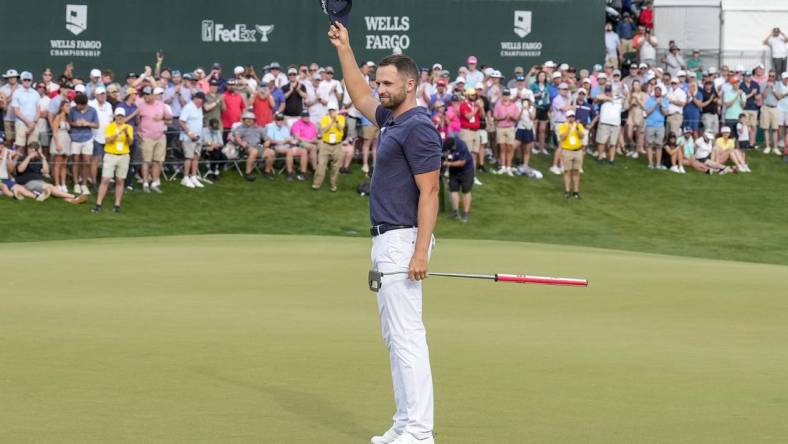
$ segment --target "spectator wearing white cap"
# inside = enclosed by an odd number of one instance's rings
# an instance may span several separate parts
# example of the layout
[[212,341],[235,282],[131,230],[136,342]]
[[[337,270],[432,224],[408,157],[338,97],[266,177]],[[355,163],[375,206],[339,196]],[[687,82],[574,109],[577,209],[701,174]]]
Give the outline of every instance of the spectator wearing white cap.
[[20,87],[19,82],[19,75],[17,71],[13,69],[8,69],[3,76],[7,83],[0,88],[0,107],[4,110],[4,115],[3,119],[5,139],[9,145],[13,145],[15,138],[15,116],[11,105],[13,93]]
[[318,98],[323,107],[327,107],[330,102],[341,103],[344,94],[344,90],[340,82],[334,79],[334,68],[330,66],[327,66],[324,71],[322,80],[318,88],[317,93]]
[[712,172],[721,173],[725,172],[725,166],[716,162],[713,158],[715,139],[714,140],[715,134],[711,131],[708,130],[703,132],[701,136],[695,139],[694,144],[694,160],[698,163],[702,164]]
[[669,103],[667,120],[668,132],[675,135],[677,137],[682,134],[683,112],[684,106],[686,106],[688,101],[687,93],[682,89],[678,78],[673,77],[670,81],[670,88],[666,97]]
[[778,107],[779,100],[778,93],[780,86],[781,80],[778,80],[775,71],[770,69],[767,79],[762,85],[762,104],[760,112],[760,126],[763,131],[765,144],[764,154],[768,154],[773,151],[777,155],[781,154],[778,148],[778,134],[780,129],[781,117]]
[[199,172],[199,162],[203,144],[201,139],[204,119],[203,112],[203,106],[205,99],[204,93],[197,91],[190,102],[183,107],[178,123],[180,130],[180,137],[184,158],[182,185],[188,188],[203,188],[203,180]]
[[[504,87],[503,88],[502,82],[503,76],[501,72],[497,70],[493,70],[490,77],[491,82],[485,93],[486,96],[493,106],[501,100]],[[477,90],[478,92],[478,85]]]
[[453,83],[449,86],[449,90],[451,94],[457,95],[463,98],[465,93],[466,87],[465,89],[466,79],[462,76],[457,76]]
[[615,163],[616,147],[619,140],[621,123],[621,116],[623,108],[624,100],[623,96],[614,93],[612,85],[606,85],[604,91],[593,99],[600,105],[599,121],[596,132],[597,154],[597,160],[600,164],[607,157],[608,162],[611,166]]
[[89,101],[87,104],[96,110],[98,118],[98,127],[93,130],[93,154],[92,152],[90,171],[91,182],[97,186],[98,166],[104,154],[105,134],[106,127],[113,121],[113,111],[112,106],[107,100],[107,90],[102,86],[98,86],[94,91],[94,99]]
[[771,54],[772,66],[776,73],[780,73],[788,71],[788,67],[786,66],[786,62],[788,59],[788,37],[779,27],[775,27],[769,35],[763,40],[763,44],[770,47]]
[[582,142],[585,131],[583,125],[577,122],[574,110],[569,109],[566,113],[566,121],[558,125],[557,131],[564,173],[563,175],[564,189],[565,198],[573,197],[580,200],[580,172],[583,167],[583,157]]
[[104,150],[101,181],[98,188],[96,205],[92,211],[96,213],[102,212],[102,204],[107,192],[110,181],[115,179],[115,191],[113,212],[120,213],[125,181],[128,172],[130,161],[130,149],[134,135],[133,127],[125,122],[126,114],[124,108],[117,108],[114,113],[114,120],[104,128]]
[[137,102],[140,120],[139,132],[141,137],[143,163],[142,167],[143,191],[148,192],[153,191],[157,193],[162,193],[160,180],[161,166],[166,156],[166,139],[165,135],[166,123],[172,120],[172,115],[162,100],[163,88],[157,87],[152,89],[148,86],[143,88],[142,99]]
[[477,69],[478,63],[478,59],[474,56],[469,56],[467,60],[468,70],[465,76],[466,82],[465,86],[475,88],[478,84],[482,84],[484,81],[484,73],[483,73]]
[[11,100],[11,106],[15,121],[14,130],[16,137],[14,145],[18,148],[26,147],[29,143],[34,141],[38,142],[38,135],[36,125],[39,113],[38,104],[40,100],[39,94],[33,87],[33,78],[32,73],[25,71],[20,74],[22,86],[16,89]]
[[731,134],[732,133],[731,128],[727,126],[723,126],[721,129],[721,135],[715,141],[713,160],[722,165],[725,165],[729,160],[733,163],[737,171],[741,172],[750,173],[751,171],[747,164],[741,151],[737,150],[735,141]]
[[89,77],[89,81],[85,85],[85,93],[88,97],[89,101],[95,98],[95,90],[100,86],[104,87],[101,81],[101,77],[102,73],[101,70],[95,68],[90,70]]

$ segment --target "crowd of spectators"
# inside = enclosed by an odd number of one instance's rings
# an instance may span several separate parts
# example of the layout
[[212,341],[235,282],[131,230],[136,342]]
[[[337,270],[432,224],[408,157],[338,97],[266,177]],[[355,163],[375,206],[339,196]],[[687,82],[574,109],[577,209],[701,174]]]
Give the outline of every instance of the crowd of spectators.
[[[36,79],[29,71],[6,70],[0,90],[0,106],[4,119],[0,172],[2,192],[8,197],[44,200],[51,196],[82,204],[94,189],[99,194],[93,211],[100,212],[105,195],[114,183],[114,211],[120,211],[124,190],[163,193],[162,176],[181,175],[180,185],[193,190],[215,183],[226,170],[235,168],[249,182],[260,176],[274,181],[279,168],[288,181],[311,181],[312,189],[319,190],[328,175],[330,191],[336,191],[340,175],[349,173],[355,159],[365,174],[374,166],[377,128],[355,109],[331,66],[320,67],[317,63],[286,66],[273,61],[258,74],[253,66],[237,66],[227,76],[219,63],[185,72],[165,67],[163,55],[157,54],[156,64],[118,79],[111,70],[92,69],[87,80],[76,76],[70,63],[57,79],[49,68]],[[645,7],[637,19],[625,11],[617,25],[605,24],[606,61],[587,70],[549,60],[526,69],[517,66],[507,80],[503,73],[469,56],[455,74],[438,63],[422,68],[417,91],[418,105],[428,108],[450,154],[445,163],[452,193],[463,192],[463,212],[459,212],[459,194],[452,196],[455,217],[467,221],[472,185],[482,185],[478,172],[541,178],[543,174],[529,165],[531,155],[549,155],[552,174],[564,174],[565,197],[580,198],[579,182],[585,153],[601,165],[615,165],[616,156],[645,157],[647,168],[685,174],[685,166],[707,174],[750,173],[747,159],[755,148],[778,155],[788,136],[788,72],[757,66],[703,66],[696,54],[686,60],[672,41],[667,56],[657,62],[655,49],[659,44],[651,34]],[[776,28],[763,41],[770,46],[776,67],[784,66],[786,35]],[[375,90],[375,62],[366,62],[360,68]],[[756,145],[757,128],[764,130],[764,147]]]

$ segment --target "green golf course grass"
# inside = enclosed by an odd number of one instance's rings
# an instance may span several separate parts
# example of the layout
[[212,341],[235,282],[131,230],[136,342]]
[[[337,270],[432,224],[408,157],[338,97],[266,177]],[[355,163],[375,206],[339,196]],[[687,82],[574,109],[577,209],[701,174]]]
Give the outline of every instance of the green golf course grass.
[[[2,295],[0,299],[0,443],[363,443],[389,426],[393,408],[387,353],[380,338],[374,294],[366,286],[370,240],[351,237],[220,235],[16,243],[3,244]],[[783,443],[788,435],[788,301],[786,293],[787,266],[665,256],[578,247],[511,242],[440,239],[431,266],[434,271],[526,273],[590,278],[590,288],[543,287],[431,278],[425,284],[425,316],[434,372],[438,442],[445,444],[550,443]]]

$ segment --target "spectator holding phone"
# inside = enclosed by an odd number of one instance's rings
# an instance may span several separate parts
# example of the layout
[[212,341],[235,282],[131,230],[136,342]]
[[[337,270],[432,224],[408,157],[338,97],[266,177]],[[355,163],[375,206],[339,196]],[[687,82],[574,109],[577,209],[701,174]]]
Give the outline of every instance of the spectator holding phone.
[[776,73],[782,73],[787,71],[786,62],[788,59],[788,37],[785,33],[781,31],[779,27],[775,27],[769,35],[763,40],[763,44],[770,47],[772,63],[772,66]]
[[[464,142],[460,139],[456,137],[448,137],[443,142],[443,150],[444,156],[443,167],[448,169],[449,177],[449,189],[451,194],[452,218],[467,223],[469,220],[472,198],[471,190],[472,190],[474,183],[473,157]],[[459,209],[460,197],[460,192],[462,192],[462,213]]]

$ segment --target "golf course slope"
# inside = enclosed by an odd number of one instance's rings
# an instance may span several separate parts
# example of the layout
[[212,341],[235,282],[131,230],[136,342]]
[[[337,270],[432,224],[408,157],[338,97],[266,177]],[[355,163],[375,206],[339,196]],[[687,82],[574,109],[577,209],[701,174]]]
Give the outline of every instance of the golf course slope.
[[[389,428],[393,405],[387,353],[380,338],[374,294],[366,287],[370,239],[308,236],[219,235],[211,236],[86,240],[4,244],[0,298],[0,443],[368,443],[369,436]],[[485,273],[520,273],[589,278],[590,288],[542,287],[433,277],[426,281],[424,310],[435,382],[437,440],[442,444],[567,443],[785,443],[788,432],[788,270],[786,266],[730,262],[573,247],[493,241],[439,240],[431,265],[433,271]]]

